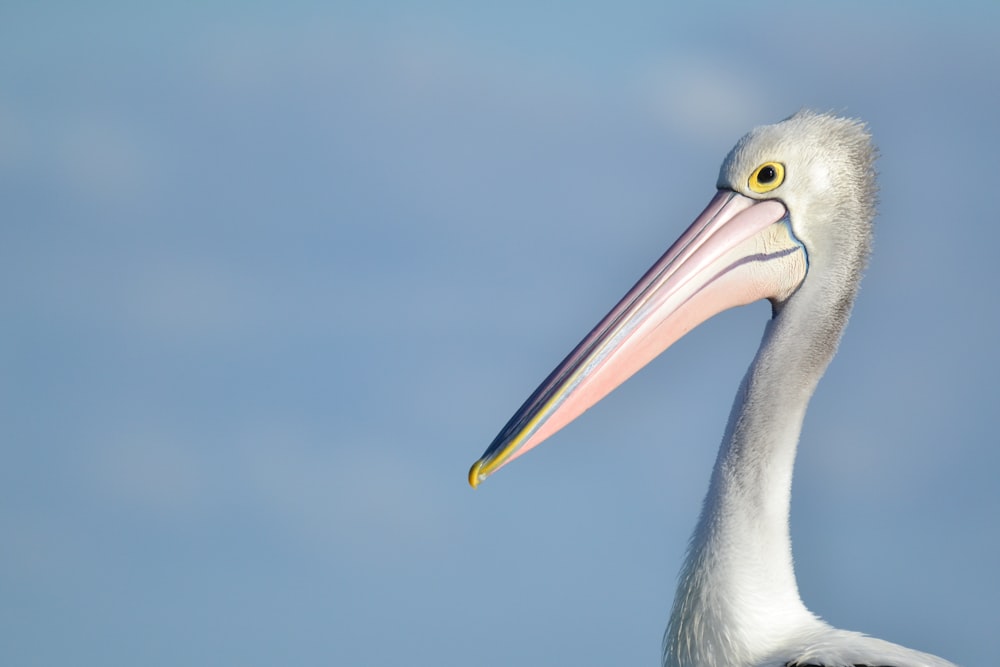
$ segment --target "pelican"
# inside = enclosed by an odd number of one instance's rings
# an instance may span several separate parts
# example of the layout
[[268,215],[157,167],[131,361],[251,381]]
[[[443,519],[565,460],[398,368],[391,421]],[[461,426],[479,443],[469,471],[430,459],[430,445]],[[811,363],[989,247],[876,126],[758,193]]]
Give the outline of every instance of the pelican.
[[875,150],[866,126],[857,120],[804,110],[778,123],[756,128],[744,136],[722,162],[715,196],[695,221],[625,296],[527,399],[468,473],[473,488],[492,473],[553,435],[699,324],[728,308],[768,298],[773,308],[757,353],[740,385],[713,471],[709,489],[683,565],[663,644],[663,665],[672,667],[955,667],[946,660],[852,631],[836,629],[808,610],[801,600],[793,568],[789,516],[794,459],[805,412],[817,384],[834,355],[846,325],[870,251],[876,196]]

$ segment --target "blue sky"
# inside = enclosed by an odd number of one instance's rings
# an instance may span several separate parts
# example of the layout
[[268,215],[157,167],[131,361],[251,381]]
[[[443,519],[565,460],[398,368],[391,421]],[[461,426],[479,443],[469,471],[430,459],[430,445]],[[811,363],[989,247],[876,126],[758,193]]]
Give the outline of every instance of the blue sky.
[[697,214],[713,193],[719,163],[742,132],[807,106],[866,118],[881,149],[881,208],[874,256],[848,333],[809,410],[796,470],[792,523],[797,570],[805,603],[829,621],[974,665],[994,662],[1000,552],[1000,450],[994,422],[1000,322],[996,157],[1000,142],[1000,11],[995,3],[880,5],[597,3],[387,3],[162,4],[157,7],[25,3],[0,9],[0,300],[5,316],[0,332],[0,660],[5,664],[655,665],[687,536],[693,527],[735,388],[761,337],[766,303],[728,312],[707,323],[551,441],[472,492],[464,473],[531,390]]

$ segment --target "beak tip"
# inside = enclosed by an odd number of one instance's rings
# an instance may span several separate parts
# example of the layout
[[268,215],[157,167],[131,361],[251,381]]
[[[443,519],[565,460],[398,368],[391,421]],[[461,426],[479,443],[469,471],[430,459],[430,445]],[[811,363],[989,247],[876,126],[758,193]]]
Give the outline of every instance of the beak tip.
[[468,476],[468,482],[473,489],[476,489],[482,480],[481,470],[483,463],[482,458],[471,466]]

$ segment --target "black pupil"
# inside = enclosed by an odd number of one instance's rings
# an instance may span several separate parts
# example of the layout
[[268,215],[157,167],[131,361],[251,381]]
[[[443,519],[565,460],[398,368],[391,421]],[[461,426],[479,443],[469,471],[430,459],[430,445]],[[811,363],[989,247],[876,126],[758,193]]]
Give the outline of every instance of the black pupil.
[[765,184],[772,182],[777,176],[776,170],[771,166],[766,166],[761,168],[758,174],[758,183]]

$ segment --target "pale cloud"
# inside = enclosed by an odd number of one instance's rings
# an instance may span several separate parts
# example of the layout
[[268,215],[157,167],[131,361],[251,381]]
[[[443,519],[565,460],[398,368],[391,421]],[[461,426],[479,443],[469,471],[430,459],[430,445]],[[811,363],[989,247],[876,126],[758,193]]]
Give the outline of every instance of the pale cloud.
[[240,461],[234,466],[254,504],[258,504],[280,525],[293,530],[301,539],[333,548],[343,557],[392,559],[412,556],[415,551],[426,557],[447,543],[448,525],[455,523],[450,510],[435,490],[435,484],[418,461],[407,457],[374,434],[347,441],[330,442],[313,434],[304,434],[299,426],[274,424],[256,430],[247,442]]
[[668,127],[673,133],[683,136],[693,136],[702,141],[718,141],[719,137],[740,137],[747,129],[747,119],[765,119],[771,106],[767,102],[768,92],[759,81],[748,79],[696,54],[685,53],[676,55],[648,69],[637,77],[635,87],[638,94],[649,106],[651,113]]
[[[440,481],[417,460],[407,457],[379,439],[378,433],[334,442],[300,422],[260,414],[211,439],[202,432],[188,434],[168,424],[144,424],[126,419],[119,423],[106,422],[94,438],[96,442],[80,471],[80,480],[102,500],[159,523],[194,526],[215,521],[222,512],[257,516],[261,529],[273,535],[287,537],[359,562],[375,557],[390,560],[415,556],[428,557],[445,548],[450,527],[458,522],[442,494]],[[450,486],[465,491],[464,486],[456,481]]]
[[162,146],[139,128],[106,111],[61,108],[46,116],[36,116],[21,102],[13,100],[0,100],[0,169],[9,170],[20,178],[35,176],[57,193],[90,205],[115,206],[136,202],[153,195],[163,171],[157,166],[162,156]]
[[24,164],[30,152],[29,133],[30,124],[25,114],[17,112],[15,106],[11,100],[0,98],[0,169],[8,169],[12,170]]
[[53,139],[54,165],[64,180],[65,185],[80,197],[101,204],[114,204],[134,201],[149,194],[155,183],[153,153],[150,144],[119,120],[107,116],[86,115],[69,118],[66,126],[58,129]]
[[207,464],[201,444],[164,430],[135,425],[109,432],[105,423],[104,435],[93,449],[84,471],[101,495],[112,500],[117,505],[130,507],[144,514],[167,519],[187,519],[202,509],[211,490],[211,475],[216,472]]
[[169,259],[160,258],[141,268],[135,268],[133,279],[120,288],[120,309],[116,316],[126,326],[149,340],[170,342],[207,340],[218,341],[264,325],[272,316],[260,302],[266,299],[269,306],[275,303],[262,293],[262,287],[247,271],[232,267],[220,260],[210,261],[175,256]]

